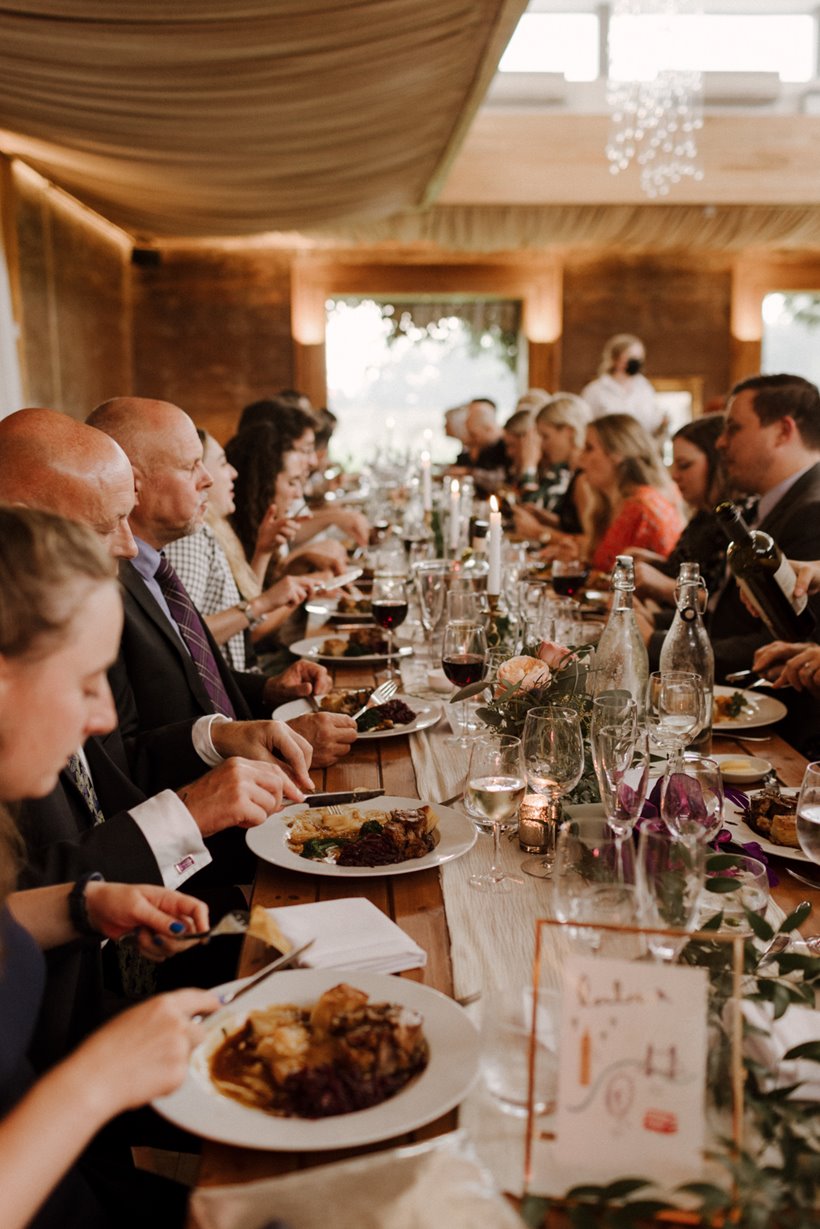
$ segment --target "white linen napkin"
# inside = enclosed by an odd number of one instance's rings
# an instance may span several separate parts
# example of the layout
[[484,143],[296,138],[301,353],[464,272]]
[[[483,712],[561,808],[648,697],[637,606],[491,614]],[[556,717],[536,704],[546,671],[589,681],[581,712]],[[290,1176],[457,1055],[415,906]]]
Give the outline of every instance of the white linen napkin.
[[314,943],[301,959],[302,966],[320,969],[334,968],[383,973],[393,973],[426,966],[426,953],[374,904],[365,898],[348,898],[266,909],[289,942],[295,947],[312,939]]
[[390,1150],[318,1167],[281,1177],[225,1187],[201,1188],[193,1192],[190,1209],[201,1229],[259,1229],[276,1216],[290,1229],[325,1229],[331,1221],[335,1229],[474,1229],[522,1229],[522,1221],[500,1194],[478,1160],[463,1132],[459,1131],[410,1147]]
[[765,1030],[768,1035],[753,1033],[744,1039],[744,1050],[749,1057],[767,1067],[771,1073],[768,1083],[769,1088],[783,1088],[799,1083],[800,1087],[791,1095],[793,1100],[820,1101],[820,1080],[817,1063],[806,1059],[797,1059],[783,1062],[783,1055],[796,1046],[812,1041],[820,1041],[820,1012],[812,1008],[791,1004],[781,1018],[774,1020],[772,1003],[743,1000],[742,1009],[746,1021],[756,1028]]

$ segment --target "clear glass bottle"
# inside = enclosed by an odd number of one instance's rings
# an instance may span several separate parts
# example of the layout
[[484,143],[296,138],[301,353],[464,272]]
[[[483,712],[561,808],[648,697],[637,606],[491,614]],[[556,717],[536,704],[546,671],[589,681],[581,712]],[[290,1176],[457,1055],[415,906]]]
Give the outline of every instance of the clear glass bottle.
[[593,694],[597,696],[609,691],[626,691],[636,700],[639,720],[643,720],[649,671],[648,654],[639,629],[632,606],[632,595],[635,587],[633,558],[627,556],[617,556],[612,575],[612,605],[608,621],[596,648],[593,679]]
[[697,563],[683,562],[680,567],[675,594],[677,607],[674,619],[664,639],[660,654],[659,665],[661,672],[684,671],[695,673],[702,679],[705,704],[705,723],[690,747],[705,755],[711,750],[714,676],[714,653],[700,613],[708,596]]

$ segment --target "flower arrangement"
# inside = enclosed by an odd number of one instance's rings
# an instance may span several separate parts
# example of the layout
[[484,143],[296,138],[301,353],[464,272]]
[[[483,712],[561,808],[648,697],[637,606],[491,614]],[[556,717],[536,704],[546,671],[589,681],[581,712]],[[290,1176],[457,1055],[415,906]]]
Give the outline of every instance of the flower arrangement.
[[478,706],[477,715],[490,728],[501,732],[521,736],[527,714],[532,708],[550,705],[563,705],[575,708],[578,712],[585,746],[584,772],[577,786],[566,798],[569,803],[599,802],[600,795],[592,763],[589,741],[589,729],[592,701],[587,689],[591,646],[581,646],[571,649],[548,640],[526,647],[524,652],[501,663],[492,677],[462,689],[452,697],[455,702],[492,690],[492,699]]

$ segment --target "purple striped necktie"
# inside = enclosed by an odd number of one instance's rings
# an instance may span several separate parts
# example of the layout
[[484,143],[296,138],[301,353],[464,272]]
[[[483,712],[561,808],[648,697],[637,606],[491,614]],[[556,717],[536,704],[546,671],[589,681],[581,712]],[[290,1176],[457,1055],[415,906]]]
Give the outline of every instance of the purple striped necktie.
[[217,662],[209,642],[200,616],[174,569],[163,554],[155,578],[162,591],[171,614],[188,649],[215,710],[229,717],[235,717],[235,711],[222,680]]

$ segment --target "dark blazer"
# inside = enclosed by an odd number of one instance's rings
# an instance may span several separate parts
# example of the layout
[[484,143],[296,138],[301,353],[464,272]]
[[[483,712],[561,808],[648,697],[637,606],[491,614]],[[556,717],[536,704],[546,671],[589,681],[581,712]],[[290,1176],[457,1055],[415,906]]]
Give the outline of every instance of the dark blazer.
[[[757,528],[771,535],[788,559],[815,560],[820,558],[820,463],[817,463],[798,480]],[[755,650],[772,639],[765,625],[748,611],[742,602],[736,584],[731,579],[726,585],[708,621],[708,627],[715,654],[715,678],[721,683],[727,673],[749,667]],[[816,617],[820,616],[820,602],[813,598],[812,605]]]
[[[125,616],[123,635],[119,655],[109,674],[131,772],[138,784],[150,794],[164,788],[177,788],[203,772],[203,766],[193,750],[189,731],[194,720],[215,711],[194,663],[133,565],[124,561],[120,570]],[[239,719],[270,716],[270,710],[263,705],[262,696],[266,680],[262,675],[231,671],[209,633],[209,638],[224,684]]]

